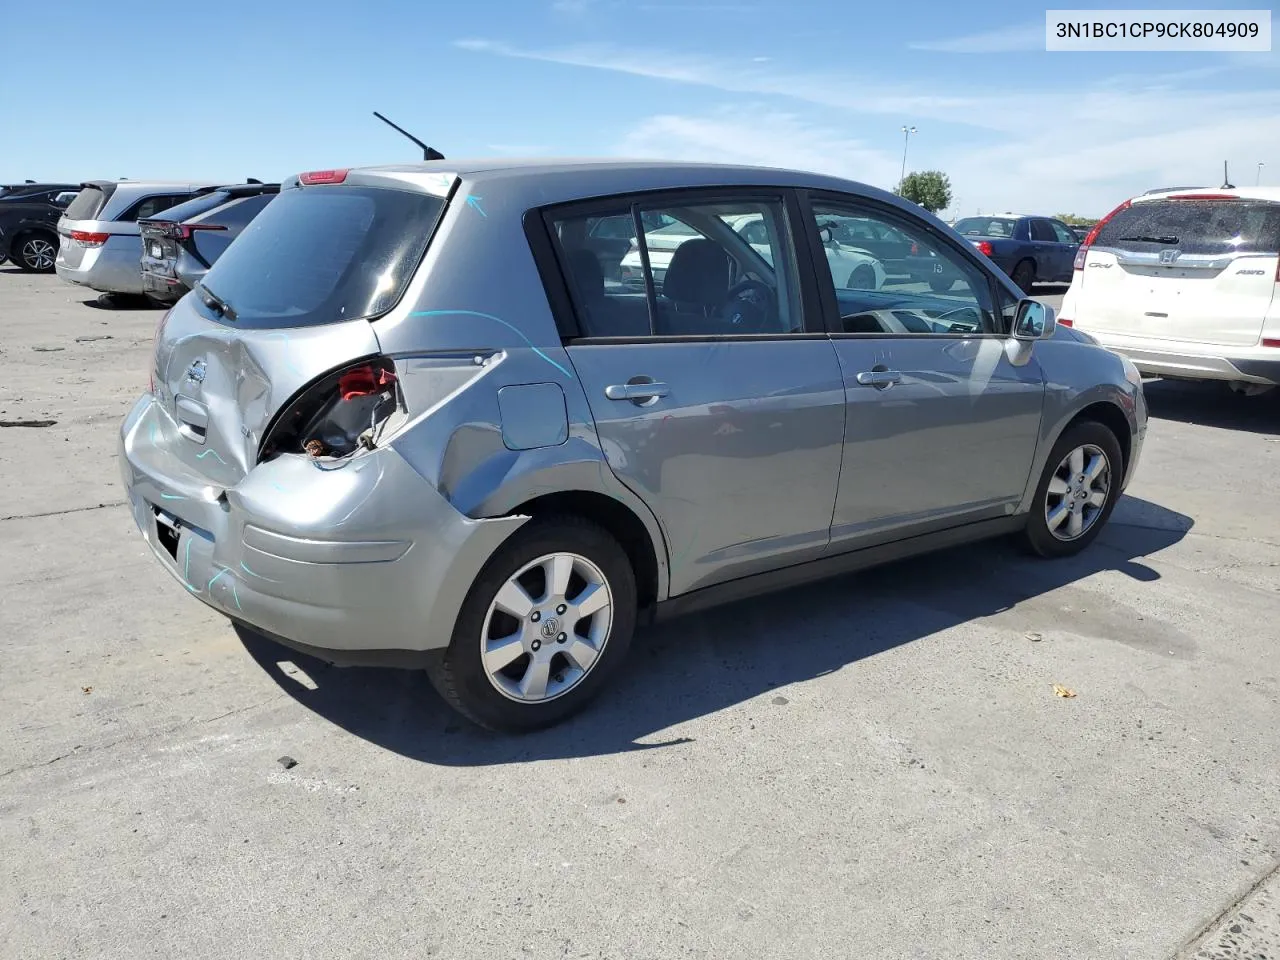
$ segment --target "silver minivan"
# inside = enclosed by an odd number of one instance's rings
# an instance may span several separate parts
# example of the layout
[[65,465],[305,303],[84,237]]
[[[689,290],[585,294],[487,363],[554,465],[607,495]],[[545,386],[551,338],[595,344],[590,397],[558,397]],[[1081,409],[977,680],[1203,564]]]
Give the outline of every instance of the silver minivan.
[[87,181],[58,222],[59,248],[55,268],[60,279],[104,293],[140,294],[144,292],[140,266],[142,251],[138,219],[152,216],[189,199],[209,184],[150,181],[99,181]]
[[[951,229],[913,204],[873,187],[815,174],[743,167],[629,162],[438,162],[310,173],[293,178],[159,324],[149,386],[121,425],[119,463],[136,525],[162,565],[190,594],[245,628],[333,662],[422,666],[451,705],[489,728],[523,731],[556,722],[583,706],[621,665],[637,623],[979,538],[1014,534],[1041,557],[1072,556],[1096,539],[1138,463],[1148,416],[1134,365],[1056,321]],[[841,217],[870,219],[899,231],[958,278],[945,292],[907,276],[874,288],[850,287],[823,250],[827,225]],[[674,219],[692,234],[671,253],[659,292],[647,231]],[[610,279],[635,248],[643,275],[638,287]],[[734,228],[748,216],[764,225],[749,239]],[[630,220],[633,231],[598,231],[609,218]]]

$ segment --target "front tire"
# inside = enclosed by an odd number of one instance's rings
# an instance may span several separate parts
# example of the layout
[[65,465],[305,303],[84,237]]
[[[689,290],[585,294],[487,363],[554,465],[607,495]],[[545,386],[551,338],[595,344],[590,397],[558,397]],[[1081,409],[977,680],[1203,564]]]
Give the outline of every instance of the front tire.
[[483,568],[464,600],[448,649],[427,668],[432,683],[450,705],[482,727],[517,734],[550,726],[581,710],[600,691],[625,657],[636,624],[636,579],[626,552],[608,532],[591,521],[570,515],[534,517],[507,540]]
[[931,290],[936,293],[943,293],[951,290],[955,282],[954,278],[947,279],[935,277],[929,278],[929,286]]
[[1108,520],[1119,497],[1123,473],[1123,456],[1119,442],[1110,429],[1095,421],[1079,421],[1065,430],[1050,453],[1036,489],[1032,507],[1023,536],[1026,547],[1042,557],[1055,558],[1075,555],[1092,543]]
[[14,263],[24,272],[47,273],[54,271],[58,248],[57,240],[44,232],[34,231],[22,234],[15,238],[10,254]]
[[871,290],[876,289],[876,277],[874,269],[868,265],[864,264],[855,268],[851,273],[846,284],[846,289]]

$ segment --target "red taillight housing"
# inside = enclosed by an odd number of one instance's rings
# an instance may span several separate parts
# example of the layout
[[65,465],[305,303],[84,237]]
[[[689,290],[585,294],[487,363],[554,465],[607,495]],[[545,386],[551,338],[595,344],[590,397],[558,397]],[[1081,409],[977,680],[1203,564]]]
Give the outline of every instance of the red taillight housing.
[[1274,338],[1263,338],[1261,342],[1261,346],[1272,348],[1280,348],[1280,339]]
[[1090,230],[1078,248],[1073,265],[1073,271],[1083,271],[1089,248],[1093,244],[1102,228],[1120,212],[1132,206],[1132,200],[1125,200],[1096,223]]
[[993,255],[993,245],[988,241],[983,240],[974,243],[975,248],[983,255],[989,257]]
[[344,182],[348,174],[348,169],[329,169],[307,172],[299,174],[299,180],[302,185],[330,184],[339,184]]
[[72,239],[87,247],[97,247],[103,245],[108,239],[110,235],[107,233],[100,233],[84,231],[72,231],[70,235]]
[[400,396],[394,364],[388,357],[374,357],[329,372],[302,389],[279,413],[268,428],[259,450],[259,463],[284,454],[307,454],[315,458],[334,458],[346,456],[363,447],[372,449],[376,444],[381,426],[400,408]]
[[917,256],[919,253],[919,247],[918,243],[913,241],[911,245],[910,252],[911,256]]
[[1059,316],[1056,320],[1057,324],[1062,326],[1073,327],[1073,320],[1063,317]]

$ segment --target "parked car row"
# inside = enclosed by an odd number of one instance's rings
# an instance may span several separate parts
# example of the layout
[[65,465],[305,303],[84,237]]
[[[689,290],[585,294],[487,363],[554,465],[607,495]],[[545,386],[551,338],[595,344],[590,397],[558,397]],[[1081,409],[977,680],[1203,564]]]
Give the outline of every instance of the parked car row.
[[58,247],[57,221],[79,190],[79,185],[28,181],[22,184],[0,185],[0,263],[8,259],[21,269],[30,272],[47,272],[53,270]]
[[[58,221],[57,273],[61,279],[105,294],[148,295],[161,302],[172,302],[190,288],[261,206],[241,207],[239,202],[278,191],[278,185],[255,182],[231,185],[153,181],[100,181],[87,181]],[[221,240],[185,243],[196,233],[225,233]],[[143,247],[143,229],[148,230],[148,248]],[[196,217],[198,224],[189,228],[186,219]]]

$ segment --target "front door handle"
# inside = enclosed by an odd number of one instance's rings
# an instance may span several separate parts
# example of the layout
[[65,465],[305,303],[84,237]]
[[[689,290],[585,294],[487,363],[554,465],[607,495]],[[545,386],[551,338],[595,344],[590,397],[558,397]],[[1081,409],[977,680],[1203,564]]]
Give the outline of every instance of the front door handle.
[[667,396],[670,390],[666,384],[657,382],[631,382],[633,383],[609,385],[605,389],[605,396],[611,400],[641,402],[650,401]]
[[898,371],[880,369],[876,370],[859,372],[856,376],[857,384],[865,386],[872,386],[883,389],[902,381],[902,374]]

